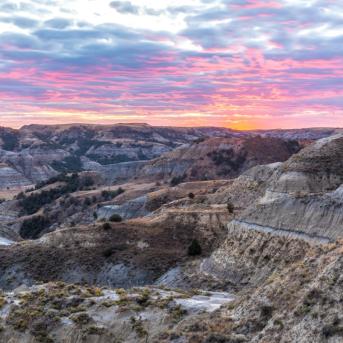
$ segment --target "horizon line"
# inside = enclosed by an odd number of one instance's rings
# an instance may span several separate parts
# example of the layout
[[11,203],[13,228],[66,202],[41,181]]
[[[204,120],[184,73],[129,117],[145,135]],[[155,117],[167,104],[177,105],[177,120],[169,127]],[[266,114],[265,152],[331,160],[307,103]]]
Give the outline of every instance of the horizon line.
[[294,127],[283,128],[279,127],[271,128],[266,128],[244,129],[237,129],[225,126],[199,125],[200,126],[188,125],[181,126],[173,125],[155,125],[144,122],[129,122],[127,123],[119,122],[108,124],[100,124],[89,122],[75,122],[71,123],[58,123],[54,124],[36,123],[27,124],[17,127],[0,125],[0,128],[7,128],[15,130],[21,130],[27,127],[34,126],[57,127],[70,126],[70,127],[77,126],[94,126],[100,127],[123,126],[146,126],[160,128],[217,128],[230,130],[235,131],[241,131],[245,132],[250,131],[266,131],[279,130],[283,131],[288,130],[294,130],[317,129],[343,129],[343,127],[327,126],[311,126],[298,128]]

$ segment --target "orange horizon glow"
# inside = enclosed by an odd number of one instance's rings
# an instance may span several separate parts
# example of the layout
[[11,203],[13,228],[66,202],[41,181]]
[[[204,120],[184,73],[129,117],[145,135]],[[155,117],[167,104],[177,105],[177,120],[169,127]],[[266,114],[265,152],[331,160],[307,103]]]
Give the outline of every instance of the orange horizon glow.
[[129,118],[117,120],[79,120],[75,119],[67,120],[66,119],[60,120],[56,119],[58,116],[42,122],[38,117],[34,120],[23,123],[21,122],[15,123],[8,122],[7,125],[0,125],[4,127],[9,127],[15,129],[20,129],[25,126],[30,125],[48,125],[52,126],[65,125],[101,125],[108,126],[122,124],[132,125],[133,124],[141,125],[145,124],[153,126],[176,127],[221,127],[241,131],[267,130],[280,129],[288,130],[310,128],[343,128],[343,125],[335,125],[335,122],[331,125],[326,125],[320,122],[316,125],[303,125],[297,121],[292,124],[287,121],[281,126],[275,125],[273,121],[257,121],[252,118],[251,119],[247,119],[243,122],[239,121],[227,125],[225,122],[214,123],[210,120],[191,120],[187,119],[183,120],[178,120],[173,122],[162,120],[151,122],[148,120],[144,121],[140,120],[133,120]]
[[80,123],[107,124],[139,122],[157,126],[215,126],[244,130],[316,127],[343,127],[343,53],[341,48],[342,28],[335,14],[343,12],[343,2],[331,1],[319,4],[316,0],[297,1],[281,0],[246,0],[236,1],[166,0],[162,1],[134,0],[116,1],[106,0],[88,1],[86,6],[79,0],[57,0],[52,2],[27,0],[28,5],[0,6],[0,126],[17,128],[31,124],[61,124]]

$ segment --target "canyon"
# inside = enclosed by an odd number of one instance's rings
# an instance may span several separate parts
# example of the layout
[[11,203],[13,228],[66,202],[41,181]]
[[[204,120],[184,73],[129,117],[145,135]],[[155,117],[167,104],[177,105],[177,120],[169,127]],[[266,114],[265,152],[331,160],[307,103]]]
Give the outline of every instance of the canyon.
[[0,342],[156,342],[193,343],[284,342],[341,342],[343,338],[343,280],[341,275],[343,245],[343,129],[315,129],[256,131],[238,131],[222,128],[186,128],[154,127],[144,124],[120,124],[112,126],[76,125],[28,126],[18,130],[0,128],[0,290]]

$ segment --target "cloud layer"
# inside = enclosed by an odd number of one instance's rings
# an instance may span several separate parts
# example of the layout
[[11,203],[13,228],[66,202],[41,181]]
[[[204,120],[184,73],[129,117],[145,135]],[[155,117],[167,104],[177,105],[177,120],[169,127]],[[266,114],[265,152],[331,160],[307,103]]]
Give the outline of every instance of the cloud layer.
[[217,125],[241,128],[271,127],[343,126],[343,3],[335,0],[185,0],[181,1],[139,0],[134,1],[84,0],[31,0],[21,1],[3,0],[0,5],[0,125],[18,126],[33,122],[55,123],[60,122],[146,122],[159,125]]

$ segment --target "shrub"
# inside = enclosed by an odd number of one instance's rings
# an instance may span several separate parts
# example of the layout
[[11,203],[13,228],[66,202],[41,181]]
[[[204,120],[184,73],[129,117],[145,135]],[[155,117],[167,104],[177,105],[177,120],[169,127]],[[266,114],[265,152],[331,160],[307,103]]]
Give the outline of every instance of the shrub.
[[187,310],[183,309],[179,303],[178,305],[170,309],[170,314],[173,320],[173,322],[177,323],[178,322],[182,319],[183,316],[187,314]]
[[[77,173],[73,173],[73,174],[69,176],[65,174],[61,174],[37,185],[35,190],[37,190],[49,184],[57,182],[63,182],[66,184],[49,190],[43,190],[39,192],[31,194],[27,196],[23,193],[19,193],[16,198],[16,199],[20,200],[19,205],[23,208],[22,214],[33,214],[37,212],[42,206],[50,204],[54,201],[63,196],[74,192],[78,190],[82,190],[89,187],[90,183],[94,181],[89,177],[81,178]],[[92,202],[92,198],[86,198],[84,204],[86,206],[90,206]],[[78,203],[78,200],[71,198],[70,201],[74,201],[70,205]]]
[[86,325],[92,321],[91,317],[86,313],[81,313],[73,316],[71,318],[75,323],[81,326],[84,325]]
[[89,206],[92,204],[91,198],[87,197],[88,198],[85,198],[84,202],[84,206],[88,207]]
[[103,190],[101,194],[103,199],[106,200],[111,200],[115,198],[121,194],[125,192],[125,190],[120,187],[115,191]]
[[139,297],[136,300],[137,303],[142,306],[147,306],[149,303],[150,298],[151,294],[151,291],[148,289],[144,289],[141,293]]
[[260,310],[260,314],[262,318],[268,319],[272,317],[273,309],[273,307],[269,305],[262,305]]
[[148,336],[148,333],[144,327],[143,322],[144,321],[140,318],[131,317],[130,320],[132,327],[132,328],[136,333],[139,338],[143,338]]
[[194,193],[190,192],[188,195],[188,196],[190,199],[194,199],[195,197]]
[[109,248],[103,251],[103,256],[106,258],[110,258],[108,257],[112,256],[113,252],[113,249],[111,248]]
[[79,188],[80,181],[79,176],[79,174],[75,173],[71,174],[70,176],[65,173],[62,173],[49,179],[48,180],[37,183],[36,187],[34,188],[37,190],[51,184],[58,182],[65,182],[71,189],[75,189]]
[[122,221],[122,217],[121,216],[117,214],[114,214],[108,219],[112,222],[120,222]]
[[107,222],[102,225],[104,226],[102,226],[105,231],[107,231],[111,229],[111,225]]
[[92,177],[88,176],[86,176],[83,181],[83,187],[88,188],[94,185],[95,183]]
[[343,336],[343,326],[340,325],[340,321],[338,317],[336,317],[330,325],[325,325],[322,330],[322,335],[327,339],[334,336]]
[[37,212],[42,206],[49,204],[60,197],[63,193],[63,190],[60,188],[55,188],[57,189],[52,189],[47,191],[43,191],[39,193],[35,193],[30,195],[31,196],[21,198],[20,202],[20,206],[21,206],[23,210],[23,214],[33,214]]
[[230,202],[227,203],[227,208],[229,213],[232,214],[234,213],[234,205]]
[[27,239],[35,239],[39,238],[40,235],[43,230],[47,228],[50,223],[48,219],[42,216],[38,216],[25,220],[22,224],[20,230],[20,234],[22,238]]
[[201,255],[202,251],[202,249],[199,243],[196,239],[193,239],[189,247],[188,248],[188,255],[190,256],[194,256]]
[[98,336],[103,335],[106,331],[104,327],[94,326],[89,326],[91,327],[86,328],[85,332],[89,335],[96,335]]
[[34,193],[27,196],[24,194],[18,194],[17,199],[20,200],[20,206],[22,207],[24,214],[32,214],[36,212],[43,206],[51,203],[63,195],[65,195],[74,192],[80,188],[80,182],[78,174],[72,174],[70,177],[62,176],[59,178],[55,178],[56,181],[62,181],[66,182],[66,185],[55,188],[48,190],[44,190],[38,193]]
[[284,325],[281,319],[275,319],[274,321],[274,325],[279,327],[279,328],[281,331],[284,327]]

